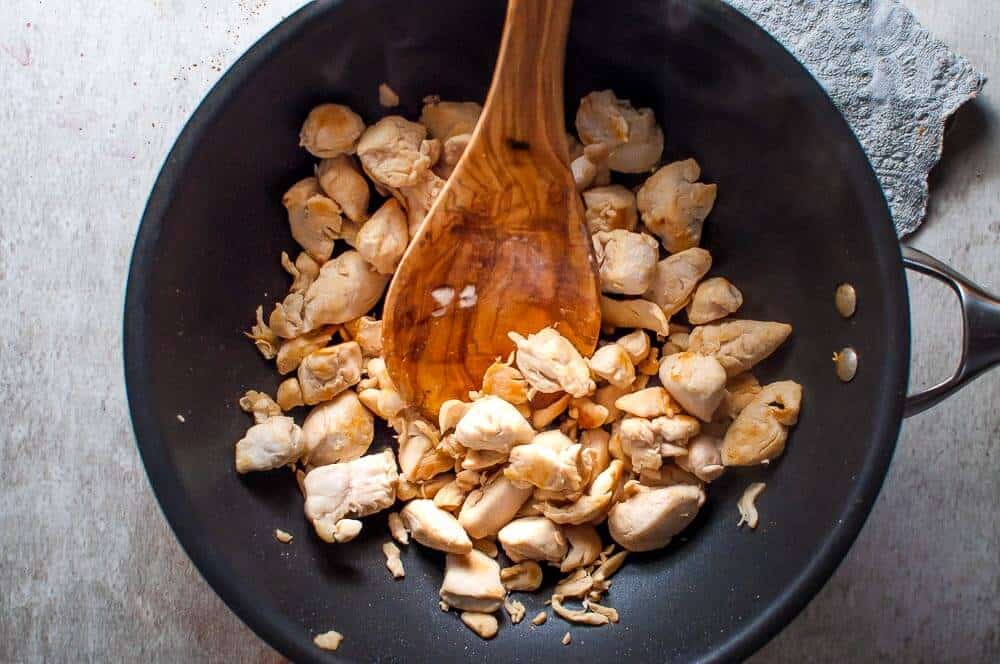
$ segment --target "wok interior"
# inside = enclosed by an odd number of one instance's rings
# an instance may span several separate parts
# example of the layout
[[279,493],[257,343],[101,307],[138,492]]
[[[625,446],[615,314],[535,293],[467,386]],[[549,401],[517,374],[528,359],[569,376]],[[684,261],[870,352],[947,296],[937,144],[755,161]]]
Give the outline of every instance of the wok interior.
[[[652,106],[666,133],[665,160],[695,156],[703,167],[703,181],[719,183],[719,195],[702,243],[714,255],[713,276],[726,276],[745,293],[741,317],[790,322],[795,328],[789,343],[755,372],[762,382],[790,377],[804,384],[803,412],[784,457],[769,467],[730,471],[709,487],[709,500],[694,525],[665,550],[631,557],[605,600],[621,612],[622,624],[602,629],[574,629],[574,645],[594,657],[628,656],[686,660],[734,646],[755,620],[795,611],[775,604],[810,572],[833,569],[816,555],[846,546],[843,522],[861,519],[881,479],[895,438],[908,349],[904,291],[888,213],[859,146],[824,94],[791,57],[739,14],[715,2],[649,1],[627,3],[577,2],[567,53],[566,98],[568,128],[581,95],[609,87],[638,106]],[[299,125],[312,105],[327,101],[347,103],[370,121],[387,112],[377,105],[377,85],[388,80],[404,101],[397,111],[414,118],[424,94],[483,101],[489,81],[504,14],[503,2],[356,2],[309,6],[230,73],[233,90],[216,90],[179,146],[173,177],[160,183],[164,214],[148,216],[137,245],[126,318],[129,385],[138,438],[168,516],[217,589],[258,631],[295,658],[318,656],[310,636],[333,627],[347,636],[339,655],[363,660],[432,654],[529,660],[565,654],[560,638],[569,626],[552,618],[544,627],[512,626],[504,615],[498,638],[484,643],[436,605],[444,560],[412,544],[404,554],[407,577],[397,583],[385,569],[380,544],[388,539],[384,515],[366,520],[362,537],[348,545],[324,545],[309,529],[296,483],[288,471],[241,477],[233,471],[233,445],[251,422],[235,405],[245,388],[275,391],[279,377],[242,335],[259,303],[268,311],[288,287],[278,262],[280,251],[295,251],[279,199],[289,185],[310,173],[311,159],[297,145]],[[737,530],[736,499],[750,481],[766,481],[758,531]],[[850,385],[836,381],[830,353],[850,343],[857,349],[861,367]],[[845,280],[856,285],[859,309],[851,321],[840,320],[833,305],[834,288]],[[520,597],[532,616],[547,597],[544,592]],[[272,532],[279,527],[296,535],[292,545],[276,543]],[[371,451],[392,442],[383,428]]]

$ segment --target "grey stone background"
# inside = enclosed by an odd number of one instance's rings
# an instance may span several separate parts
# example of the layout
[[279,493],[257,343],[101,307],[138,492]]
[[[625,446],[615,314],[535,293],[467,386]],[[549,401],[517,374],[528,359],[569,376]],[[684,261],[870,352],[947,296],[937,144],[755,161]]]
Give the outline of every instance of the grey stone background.
[[[166,152],[189,114],[226,66],[302,0],[94,0],[84,3],[49,0],[5,0],[0,6],[0,295],[6,324],[0,339],[0,661],[280,661],[214,596],[182,552],[157,508],[136,451],[126,411],[120,354],[120,322],[126,267],[142,207]],[[1000,372],[995,372],[936,409],[906,422],[884,490],[862,534],[835,576],[799,618],[755,658],[761,662],[927,661],[1000,661],[1000,529],[996,509],[1000,491],[996,462],[1000,432]],[[1000,91],[992,84],[978,101],[960,111],[945,145],[945,159],[932,175],[930,217],[911,242],[1000,292]],[[946,376],[958,359],[958,306],[942,286],[911,276],[914,329],[913,386]],[[908,0],[925,25],[995,79],[1000,72],[996,30],[1000,23],[1000,4],[975,0]]]

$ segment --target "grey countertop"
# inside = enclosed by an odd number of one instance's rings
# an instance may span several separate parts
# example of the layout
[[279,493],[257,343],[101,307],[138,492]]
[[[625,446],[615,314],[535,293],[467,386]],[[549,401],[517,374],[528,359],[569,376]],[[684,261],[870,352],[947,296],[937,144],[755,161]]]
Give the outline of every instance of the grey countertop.
[[[186,558],[157,508],[137,454],[127,414],[120,356],[120,322],[126,267],[142,207],[166,152],[190,112],[227,66],[262,33],[299,5],[302,0],[148,0],[144,2],[9,0],[0,6],[0,293],[8,323],[0,338],[0,451],[0,661],[279,661],[280,657],[252,634],[211,591]],[[1000,489],[995,463],[1000,441],[1000,372],[994,372],[931,412],[906,420],[884,489],[861,535],[839,570],[799,618],[755,658],[766,662],[921,661],[1000,661],[1000,524],[995,511]],[[1000,92],[991,84],[979,100],[960,111],[946,145],[944,161],[933,174],[930,217],[911,242],[1000,292]],[[960,331],[957,304],[941,285],[910,277],[914,332],[913,387],[944,377],[957,362]],[[999,73],[1000,4],[975,0],[908,0],[924,23],[991,76]]]

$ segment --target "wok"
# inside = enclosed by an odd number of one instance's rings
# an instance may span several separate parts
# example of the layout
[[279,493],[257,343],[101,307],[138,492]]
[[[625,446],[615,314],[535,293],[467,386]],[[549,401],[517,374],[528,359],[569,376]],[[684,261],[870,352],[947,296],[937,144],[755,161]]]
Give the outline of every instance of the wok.
[[[702,243],[716,258],[712,273],[730,278],[746,295],[742,317],[792,322],[795,334],[757,373],[762,382],[791,377],[804,385],[803,413],[784,457],[769,467],[730,471],[710,487],[708,502],[695,523],[665,550],[631,557],[607,599],[623,616],[611,629],[572,628],[575,640],[593,660],[723,661],[746,657],[791,621],[829,577],[859,532],[883,481],[904,412],[922,410],[998,359],[998,303],[928,257],[911,251],[905,261],[949,281],[966,303],[966,352],[955,378],[912,401],[906,400],[910,348],[908,304],[903,258],[879,184],[852,132],[823,91],[796,60],[756,25],[718,0],[648,0],[614,3],[580,0],[576,5],[566,59],[567,126],[583,93],[610,87],[639,106],[651,106],[667,132],[666,160],[696,156],[720,194]],[[347,103],[368,119],[378,118],[377,85],[388,80],[404,100],[399,111],[414,117],[424,94],[482,101],[490,79],[504,16],[504,2],[348,0],[310,3],[266,35],[219,82],[194,114],[167,159],[149,201],[134,248],[125,306],[124,350],[128,395],[136,437],[152,486],[177,537],[208,582],[259,636],[294,661],[449,659],[546,662],[569,653],[559,640],[567,626],[555,618],[540,628],[503,624],[498,638],[484,643],[436,603],[444,565],[440,555],[412,546],[404,555],[407,579],[392,581],[379,546],[387,539],[383,515],[368,519],[360,539],[346,545],[326,545],[310,532],[296,483],[286,470],[241,477],[233,471],[233,445],[250,423],[235,402],[248,387],[274,392],[279,378],[242,336],[257,305],[278,301],[289,284],[277,261],[280,251],[295,251],[279,199],[290,183],[311,172],[311,158],[296,145],[300,123],[311,107],[326,100]],[[767,481],[757,531],[737,530],[736,500],[750,481]],[[853,383],[839,383],[829,356],[847,344],[856,347],[861,363]],[[854,318],[841,320],[833,305],[834,289],[845,280],[857,287],[859,306]],[[333,628],[347,636],[338,653],[321,652],[310,642],[314,634]],[[274,541],[276,526],[295,534],[292,546]],[[532,616],[546,595],[522,597]],[[381,429],[372,450],[392,443]]]

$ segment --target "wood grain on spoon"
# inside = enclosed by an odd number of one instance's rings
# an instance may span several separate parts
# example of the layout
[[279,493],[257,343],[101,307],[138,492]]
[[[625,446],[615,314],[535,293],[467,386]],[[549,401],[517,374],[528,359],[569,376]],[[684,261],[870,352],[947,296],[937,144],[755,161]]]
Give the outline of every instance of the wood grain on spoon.
[[600,330],[598,277],[581,202],[570,173],[563,107],[563,73],[566,39],[572,7],[571,0],[510,0],[494,78],[478,125],[460,162],[416,234],[395,275],[385,304],[383,342],[388,371],[404,399],[432,416],[448,398],[467,398],[469,390],[479,389],[484,371],[499,357],[506,357],[514,348],[506,332],[532,333],[553,325],[585,355],[593,352]]

